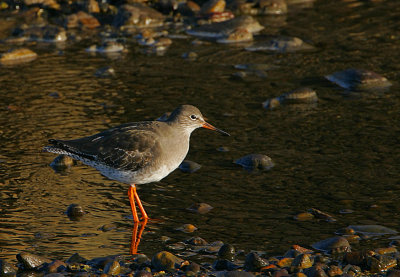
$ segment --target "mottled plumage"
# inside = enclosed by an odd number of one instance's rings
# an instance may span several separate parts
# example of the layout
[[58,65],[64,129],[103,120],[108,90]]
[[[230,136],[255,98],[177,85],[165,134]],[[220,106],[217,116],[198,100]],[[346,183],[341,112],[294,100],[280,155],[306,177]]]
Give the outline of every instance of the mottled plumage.
[[201,113],[195,106],[183,105],[173,111],[166,121],[150,121],[124,124],[91,136],[73,140],[49,140],[50,146],[45,147],[44,151],[67,155],[99,170],[103,175],[115,180],[130,184],[142,184],[161,180],[178,167],[185,157],[189,149],[190,133],[201,126],[227,134],[205,122]]

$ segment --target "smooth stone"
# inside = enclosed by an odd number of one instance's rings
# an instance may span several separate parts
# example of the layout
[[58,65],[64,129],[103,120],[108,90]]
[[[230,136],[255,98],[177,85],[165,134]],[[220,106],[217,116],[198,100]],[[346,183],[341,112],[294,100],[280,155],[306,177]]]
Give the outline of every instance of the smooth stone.
[[72,166],[73,166],[75,162],[74,161],[71,157],[64,155],[59,155],[50,163],[50,167],[51,167],[56,171],[61,171],[71,167]]
[[0,58],[0,64],[5,66],[9,66],[21,64],[30,62],[36,59],[38,55],[34,52],[29,49],[25,48],[20,48],[22,49],[14,49],[2,54]]
[[248,30],[244,28],[238,28],[230,33],[224,37],[217,39],[217,42],[220,43],[228,44],[237,43],[248,42],[253,40],[253,34]]
[[273,272],[272,277],[283,277],[290,276],[287,270],[285,269],[279,269],[281,270],[277,270]]
[[24,269],[27,270],[34,269],[46,263],[51,263],[51,260],[44,257],[28,253],[21,253],[16,255],[17,259]]
[[196,273],[198,273],[201,269],[200,265],[194,262],[191,262],[190,264],[185,267],[185,271],[187,272],[190,271]]
[[212,210],[213,208],[212,206],[206,203],[195,203],[186,209],[192,212],[201,214],[205,214]]
[[196,246],[204,246],[208,245],[208,242],[202,238],[200,237],[193,237],[185,241],[185,243]]
[[267,109],[272,109],[277,107],[283,104],[312,104],[317,102],[318,101],[318,97],[315,90],[312,89],[307,87],[302,87],[283,94],[277,97],[270,99],[269,99],[264,102],[263,103],[263,107]]
[[179,168],[182,172],[187,173],[193,173],[197,171],[201,168],[201,165],[195,162],[188,160],[184,160],[179,166]]
[[393,257],[386,255],[373,255],[375,256],[368,257],[367,260],[367,265],[369,266],[369,270],[373,273],[381,273],[385,272],[390,269],[397,266],[397,259]]
[[125,47],[120,43],[113,41],[107,41],[99,45],[92,45],[85,50],[88,52],[107,53],[116,53],[124,51]]
[[225,0],[208,0],[201,6],[200,13],[204,14],[215,13],[219,13],[224,12],[226,4]]
[[234,163],[240,165],[249,171],[256,170],[254,169],[268,170],[275,166],[271,158],[265,155],[261,154],[249,154],[234,161]]
[[234,246],[230,244],[223,244],[219,250],[217,255],[219,259],[223,260],[234,261],[236,253]]
[[286,14],[288,9],[287,5],[285,0],[259,0],[258,3],[259,8],[258,14],[263,15],[279,15]]
[[317,242],[313,244],[312,245],[313,248],[319,250],[324,251],[331,254],[337,254],[349,252],[352,250],[348,241],[345,237],[337,236],[338,237],[333,237]]
[[114,261],[107,263],[104,269],[104,273],[105,273],[109,275],[116,275],[120,274],[121,270],[121,267],[119,261],[115,260]]
[[333,277],[342,275],[343,273],[342,269],[339,266],[335,265],[330,265],[328,271],[327,269],[327,274],[329,277]]
[[388,79],[374,72],[366,70],[350,68],[342,71],[338,71],[324,77],[328,80],[347,90],[362,91],[367,91],[378,90],[380,91],[388,89],[392,84]]
[[244,269],[248,271],[253,271],[253,272],[262,270],[261,269],[261,268],[269,265],[268,261],[267,261],[259,256],[256,252],[250,252],[250,253],[246,255],[245,263],[244,265]]
[[363,250],[359,251],[347,252],[344,256],[344,261],[349,264],[356,265],[362,265],[366,264],[367,260],[367,256],[368,257],[374,254],[373,253],[372,251]]
[[301,269],[305,269],[309,268],[313,266],[313,261],[311,260],[311,256],[308,254],[301,254],[294,258],[294,259],[291,265],[291,272],[296,271]]
[[83,257],[79,254],[78,253],[74,253],[73,255],[66,260],[66,263],[70,264],[75,263],[86,263],[87,261],[87,259]]
[[191,233],[197,230],[198,228],[191,224],[186,224],[182,225],[183,226],[177,228],[176,230],[181,231],[187,233]]
[[17,271],[16,270],[13,266],[3,259],[0,259],[0,277],[8,277],[15,276]]
[[351,225],[347,227],[352,229],[357,233],[359,233],[364,235],[373,236],[392,235],[399,233],[396,230],[392,229],[379,225]]
[[170,272],[172,271],[176,271],[176,269],[180,267],[183,261],[181,258],[179,258],[171,253],[166,251],[161,251],[154,255],[151,262],[153,267],[158,271],[166,271]]
[[298,221],[309,221],[313,219],[314,219],[314,215],[310,213],[306,212],[302,212],[304,213],[300,213],[294,216],[294,219]]
[[81,205],[77,204],[70,204],[67,209],[66,213],[68,217],[76,218],[81,217],[84,215],[85,215],[85,211],[83,209]]

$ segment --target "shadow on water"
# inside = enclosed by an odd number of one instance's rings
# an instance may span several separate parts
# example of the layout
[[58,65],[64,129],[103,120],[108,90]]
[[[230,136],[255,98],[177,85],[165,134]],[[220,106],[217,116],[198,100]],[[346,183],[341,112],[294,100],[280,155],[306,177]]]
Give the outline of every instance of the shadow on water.
[[[234,244],[238,249],[267,251],[272,254],[282,254],[292,243],[308,246],[317,241],[334,235],[337,229],[353,224],[377,224],[400,230],[398,210],[400,161],[399,134],[399,86],[395,83],[389,91],[373,97],[343,95],[342,90],[324,80],[322,76],[351,67],[373,70],[392,80],[398,79],[398,48],[395,39],[400,24],[395,16],[400,8],[398,1],[385,1],[362,5],[356,8],[348,7],[346,2],[317,1],[313,7],[288,15],[284,25],[276,27],[276,34],[296,36],[324,47],[320,50],[308,53],[274,53],[245,51],[241,48],[215,44],[193,46],[190,39],[177,40],[164,56],[145,55],[132,51],[117,59],[89,55],[83,51],[86,45],[66,46],[64,50],[38,48],[43,54],[33,63],[10,68],[0,67],[0,140],[1,144],[0,163],[0,238],[1,256],[11,260],[22,250],[65,259],[76,252],[88,258],[115,253],[129,253],[133,226],[127,194],[128,186],[106,179],[93,169],[78,163],[65,172],[55,173],[49,165],[56,156],[40,152],[49,138],[70,139],[89,135],[128,121],[152,120],[184,103],[197,105],[211,124],[231,133],[230,139],[200,129],[193,134],[188,159],[203,165],[200,170],[189,175],[176,170],[161,182],[139,186],[138,191],[148,214],[159,222],[146,224],[139,249],[142,253],[152,254],[166,247],[161,236],[171,237],[171,242],[186,240],[191,236],[199,236],[210,242],[220,240]],[[304,109],[281,107],[274,110],[263,110],[261,102],[304,85],[314,88],[319,96],[318,105]],[[249,173],[231,162],[250,153],[267,154],[277,165],[270,171]],[[264,75],[240,79],[231,78],[238,71],[233,65],[251,63],[275,66]],[[296,221],[293,216],[310,208],[317,208],[334,216],[338,221],[328,223],[320,220]],[[69,220],[64,212],[71,203],[79,203],[87,213],[78,221]],[[202,201],[214,207],[208,214],[190,213],[186,208]],[[115,77],[100,78],[95,76],[96,70],[109,65],[116,70]],[[175,228],[189,222],[199,229],[192,234],[182,233]],[[199,58],[195,61],[184,60],[181,55],[192,49],[198,50]],[[339,213],[343,209],[352,209],[354,213]],[[221,146],[228,148],[227,152],[216,151]],[[372,241],[386,246],[387,241]],[[6,45],[0,45],[2,52],[6,51]]]

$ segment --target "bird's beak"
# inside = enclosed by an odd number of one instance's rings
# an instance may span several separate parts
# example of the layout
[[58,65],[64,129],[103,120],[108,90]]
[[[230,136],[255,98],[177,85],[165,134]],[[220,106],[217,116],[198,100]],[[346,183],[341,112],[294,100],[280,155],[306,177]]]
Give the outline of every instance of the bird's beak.
[[217,128],[206,122],[204,122],[202,126],[204,128],[216,131],[222,134],[222,135],[229,136],[230,136],[230,134],[224,131]]

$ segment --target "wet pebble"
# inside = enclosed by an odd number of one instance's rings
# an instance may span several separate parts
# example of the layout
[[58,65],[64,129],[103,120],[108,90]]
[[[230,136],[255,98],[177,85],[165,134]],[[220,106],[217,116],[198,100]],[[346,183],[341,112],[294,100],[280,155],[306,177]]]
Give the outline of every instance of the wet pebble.
[[374,72],[366,70],[350,68],[342,71],[338,71],[324,77],[330,81],[347,90],[362,91],[372,91],[376,90],[380,91],[388,89],[392,85],[390,81],[386,78]]
[[268,261],[262,258],[255,252],[251,252],[246,256],[245,260],[244,269],[248,271],[253,271],[253,272],[262,270],[260,269],[269,265]]
[[256,169],[265,170],[270,170],[273,166],[274,168],[274,164],[271,158],[265,155],[261,154],[250,154],[245,156],[234,161],[234,163],[240,165],[245,169],[249,171],[256,170]]
[[212,206],[206,203],[195,203],[186,209],[192,212],[201,214],[205,214],[211,211],[213,208]]
[[36,59],[38,55],[36,53],[29,49],[25,48],[22,48],[18,49],[13,49],[8,52],[2,54],[0,58],[0,64],[4,66],[11,66],[30,62]]
[[318,98],[315,90],[311,89],[312,88],[302,87],[304,88],[299,88],[271,99],[269,99],[264,102],[263,103],[263,107],[267,109],[272,109],[277,107],[283,104],[301,104],[314,103],[318,101]]
[[204,246],[208,245],[208,242],[202,238],[200,237],[193,237],[185,241],[188,244],[196,246]]
[[239,28],[235,30],[225,36],[218,39],[217,40],[218,43],[230,44],[233,43],[239,43],[251,41],[253,40],[253,34],[248,30],[244,28]]
[[311,256],[308,254],[300,254],[294,259],[291,265],[291,271],[293,272],[298,271],[302,269],[306,269],[312,267],[313,263],[312,259],[311,261]]
[[176,229],[176,230],[181,231],[185,233],[191,233],[197,230],[198,228],[192,224],[185,224],[181,226]]
[[153,275],[152,273],[146,270],[139,270],[141,271],[137,271],[134,276],[135,277],[152,277]]
[[46,263],[51,263],[51,260],[44,257],[28,253],[21,253],[17,255],[17,259],[23,269],[27,270],[34,269]]
[[355,233],[370,236],[372,236],[393,235],[399,233],[395,230],[384,226],[378,225],[351,225],[347,227],[355,231]]
[[69,168],[74,165],[75,162],[74,159],[68,156],[64,155],[59,155],[50,163],[50,167],[52,167],[56,172],[65,170],[65,169]]
[[193,173],[197,171],[201,168],[201,165],[195,162],[188,160],[184,160],[179,166],[179,168],[182,172],[187,173]]
[[313,219],[314,219],[314,215],[312,213],[304,212],[302,213],[300,213],[294,216],[294,219],[298,221],[309,221]]
[[338,254],[352,251],[349,243],[346,238],[339,236],[337,236],[320,241],[313,244],[312,247],[318,250],[324,251],[331,254]]
[[119,261],[115,260],[114,261],[107,263],[105,267],[104,268],[104,273],[110,275],[116,275],[120,274],[121,270],[121,267]]
[[171,272],[175,271],[179,268],[180,268],[183,261],[182,259],[177,257],[171,253],[166,251],[162,251],[154,255],[151,262],[153,267],[158,271],[166,271]]
[[234,261],[236,252],[234,246],[230,244],[223,244],[219,250],[217,255],[219,259],[222,259],[230,261]]
[[78,264],[81,263],[86,263],[87,259],[83,257],[78,253],[74,253],[71,257],[69,257],[66,261],[67,264],[78,263]]
[[226,4],[225,0],[208,0],[201,6],[200,13],[202,14],[219,13],[224,12]]
[[66,213],[68,217],[73,218],[78,218],[83,216],[84,214],[85,216],[85,211],[83,209],[81,205],[77,204],[70,204],[67,209]]

